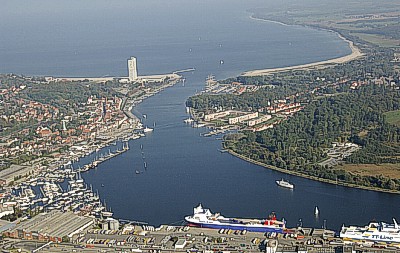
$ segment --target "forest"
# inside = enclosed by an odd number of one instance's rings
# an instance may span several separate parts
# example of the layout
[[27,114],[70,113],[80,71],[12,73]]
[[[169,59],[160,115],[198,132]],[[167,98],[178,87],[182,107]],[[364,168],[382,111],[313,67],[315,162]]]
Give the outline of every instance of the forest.
[[[310,176],[370,187],[376,187],[400,191],[400,176],[385,177],[378,170],[371,173],[357,173],[346,169],[346,165],[361,165],[365,164],[376,165],[376,170],[386,166],[396,168],[400,163],[399,127],[400,115],[399,66],[392,61],[395,50],[385,48],[367,47],[365,56],[353,61],[323,68],[297,70],[275,73],[265,76],[246,77],[242,76],[219,81],[221,83],[241,83],[241,85],[256,85],[261,87],[255,92],[236,94],[201,94],[187,99],[187,106],[191,107],[197,112],[212,112],[233,109],[245,111],[263,111],[267,107],[281,101],[288,102],[299,102],[304,106],[304,110],[289,117],[273,128],[259,132],[246,131],[225,136],[224,143],[225,148],[254,161],[277,168]],[[335,142],[343,143],[350,142],[360,145],[361,149],[344,158],[339,166],[332,167],[318,164],[328,159],[327,150]]]
[[387,122],[383,113],[400,109],[400,92],[390,87],[367,85],[358,90],[336,96],[325,97],[312,102],[301,112],[273,128],[265,131],[256,133],[250,132],[244,132],[244,136],[234,141],[228,136],[225,143],[225,147],[254,160],[288,170],[297,171],[307,175],[315,176],[333,180],[337,179],[345,182],[392,189],[400,189],[400,181],[395,179],[357,176],[340,169],[331,168],[318,165],[317,162],[326,158],[325,149],[330,147],[333,142],[352,142],[363,146],[360,150],[345,159],[345,163],[365,164],[400,163],[400,128]]

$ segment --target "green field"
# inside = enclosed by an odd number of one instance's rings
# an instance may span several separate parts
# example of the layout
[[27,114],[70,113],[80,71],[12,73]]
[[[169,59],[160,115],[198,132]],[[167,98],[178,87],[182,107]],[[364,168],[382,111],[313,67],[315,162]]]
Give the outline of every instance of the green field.
[[354,35],[362,39],[363,40],[373,44],[375,44],[382,47],[397,47],[400,45],[400,41],[395,39],[391,39],[385,38],[382,36],[373,34],[361,33],[352,33],[352,35]]
[[386,116],[386,121],[391,124],[398,126],[400,126],[400,110],[397,110],[395,111],[386,112],[384,115]]
[[400,179],[400,164],[389,164],[385,163],[387,164],[378,164],[380,165],[372,164],[344,164],[340,166],[337,167],[337,169],[343,169],[348,172],[358,175],[363,176],[376,176],[374,177],[384,176],[393,179]]

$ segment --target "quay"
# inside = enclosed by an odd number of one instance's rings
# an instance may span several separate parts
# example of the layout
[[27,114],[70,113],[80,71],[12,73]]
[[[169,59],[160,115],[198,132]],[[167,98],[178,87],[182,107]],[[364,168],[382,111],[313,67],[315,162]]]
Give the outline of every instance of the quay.
[[97,83],[103,83],[108,81],[112,81],[117,78],[120,78],[118,77],[53,77],[48,77],[48,80],[55,81],[61,81],[74,82],[78,82],[87,81]]
[[[110,152],[108,155],[102,156],[98,158],[91,163],[84,165],[83,167],[79,169],[79,172],[85,172],[91,169],[95,168],[100,164],[121,154],[129,150],[129,146],[124,146],[120,151],[119,149],[114,152]],[[126,145],[128,145],[127,143]]]
[[[10,252],[11,247],[22,251],[40,249],[40,252],[156,252],[200,252],[204,253],[223,252],[254,252],[277,253],[332,253],[341,252],[345,253],[362,252],[396,252],[397,248],[393,246],[380,247],[365,246],[357,244],[352,244],[334,236],[335,232],[330,230],[298,227],[285,234],[278,234],[250,232],[245,233],[238,231],[209,229],[184,226],[161,225],[157,227],[146,225],[127,225],[113,229],[105,228],[95,228],[90,220],[79,219],[61,231],[55,231],[50,228],[49,232],[57,232],[58,236],[70,234],[69,240],[55,242],[22,238],[4,239],[2,246],[3,252]],[[19,229],[14,229],[12,236],[31,236],[27,229],[24,234],[18,233]],[[59,214],[61,216],[73,220],[72,214]],[[59,219],[54,213],[50,219]]]
[[148,225],[148,223],[146,222],[139,221],[135,221],[124,219],[118,219],[119,222],[125,224],[141,225]]
[[187,68],[189,69],[178,70],[173,72],[173,74],[185,73],[186,72],[191,72],[195,71],[195,68]]

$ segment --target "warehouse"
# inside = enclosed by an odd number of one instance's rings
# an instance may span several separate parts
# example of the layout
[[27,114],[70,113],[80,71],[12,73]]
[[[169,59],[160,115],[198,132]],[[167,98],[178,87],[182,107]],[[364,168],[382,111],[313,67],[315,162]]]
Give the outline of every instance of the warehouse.
[[31,240],[61,242],[63,238],[71,239],[75,235],[90,228],[94,225],[94,218],[82,216],[79,216],[71,212],[52,211],[48,213],[43,213],[36,216],[17,225],[17,226],[7,233],[9,237]]

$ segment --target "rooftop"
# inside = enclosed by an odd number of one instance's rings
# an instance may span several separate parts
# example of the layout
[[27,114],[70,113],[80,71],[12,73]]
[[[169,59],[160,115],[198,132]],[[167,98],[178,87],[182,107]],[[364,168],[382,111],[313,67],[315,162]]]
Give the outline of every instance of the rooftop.
[[65,236],[70,236],[75,232],[86,226],[94,222],[94,219],[90,217],[79,216],[71,212],[52,211],[52,212],[40,214],[25,222],[21,223],[15,227],[15,230],[25,230],[26,232],[30,232],[34,231],[39,233],[61,238]]

